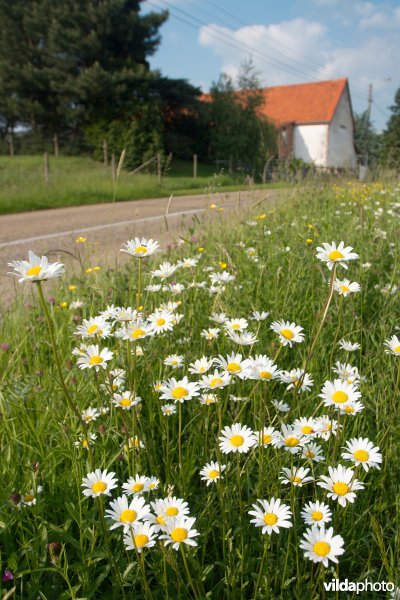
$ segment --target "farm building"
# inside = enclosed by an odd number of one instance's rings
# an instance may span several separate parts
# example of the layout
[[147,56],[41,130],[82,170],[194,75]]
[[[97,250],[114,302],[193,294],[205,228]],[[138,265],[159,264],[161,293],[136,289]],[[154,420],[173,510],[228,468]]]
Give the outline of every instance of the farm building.
[[280,86],[265,88],[264,93],[265,102],[260,111],[275,124],[278,134],[278,150],[280,158],[298,158],[323,168],[355,168],[357,159],[354,143],[354,123],[348,83],[347,78],[341,79],[302,84]]

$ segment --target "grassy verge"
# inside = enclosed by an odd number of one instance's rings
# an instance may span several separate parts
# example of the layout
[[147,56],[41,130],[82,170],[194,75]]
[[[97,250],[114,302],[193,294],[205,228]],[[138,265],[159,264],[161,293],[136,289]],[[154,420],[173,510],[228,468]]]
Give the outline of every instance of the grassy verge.
[[[35,156],[0,157],[0,214],[4,214],[57,207],[99,203],[112,201],[114,194],[111,167],[107,167],[86,157],[50,157],[49,180],[45,183],[43,157]],[[163,175],[162,184],[158,184],[156,175],[132,174],[122,170],[116,192],[116,200],[120,201],[169,196],[170,194],[181,195],[200,193],[211,190],[231,191],[243,187],[244,176],[232,176],[222,173],[214,173],[213,166],[199,165],[198,176],[195,180],[191,172],[191,165],[176,161],[171,164]]]
[[[238,215],[228,223],[200,221],[182,246],[140,261],[135,255],[125,269],[85,273],[90,260],[82,252],[82,276],[63,276],[49,304],[44,283],[45,312],[33,283],[29,306],[17,305],[5,315],[1,333],[1,461],[0,520],[2,531],[1,570],[9,579],[1,584],[7,592],[15,585],[17,598],[220,598],[318,599],[335,597],[323,587],[337,577],[340,581],[399,584],[399,434],[398,407],[400,372],[398,347],[386,355],[384,341],[398,332],[399,312],[396,283],[399,269],[398,204],[392,191],[374,187],[306,192],[293,205],[265,214],[261,205],[253,215]],[[150,336],[142,335],[148,324],[137,321],[126,340],[108,333],[121,331],[127,310],[106,319],[99,334],[81,338],[76,328],[102,311],[136,305],[161,328],[170,322],[170,331]],[[319,500],[333,513],[327,524],[341,540],[326,542],[325,532],[310,548],[326,565],[309,561],[300,545],[308,529],[301,514],[306,504]],[[251,523],[253,504],[278,498],[290,510],[288,528],[277,522],[278,531],[265,531]],[[353,247],[360,257],[331,272],[316,256],[316,247],[333,240]],[[105,369],[79,369],[73,350],[92,343],[114,352]],[[230,324],[209,320],[212,313],[225,313],[227,319],[246,319],[257,341],[243,346],[225,333]],[[360,461],[344,456],[348,442],[368,438],[383,459],[365,471],[365,454],[358,454]],[[180,267],[163,282],[167,289],[145,288],[160,281],[150,273],[166,260],[175,264],[188,256],[200,261]],[[336,497],[319,485],[338,464],[352,470],[346,484],[342,479]],[[277,376],[273,364],[281,371],[305,368],[313,381],[305,390]],[[327,309],[333,272],[345,287],[344,277],[361,285],[361,290],[344,297],[335,290]],[[99,497],[84,497],[83,479],[101,468]],[[225,453],[220,441],[223,430],[236,424],[250,428],[239,432]],[[241,371],[242,360],[257,357],[263,363],[258,380]],[[104,511],[128,490],[129,510],[125,504],[114,519],[104,519]],[[192,373],[188,365],[204,356],[214,360],[210,371]],[[263,505],[259,525],[274,524],[277,508]],[[324,401],[320,391],[335,379],[343,393]],[[205,381],[210,372],[213,384],[191,399],[178,402]],[[160,400],[159,382],[169,382],[176,395]],[[277,335],[269,325],[278,319],[288,321],[284,336]],[[196,521],[173,521],[169,508],[191,516]],[[58,365],[46,319],[47,310],[53,326]],[[208,486],[199,472],[213,460]],[[349,352],[338,344],[342,338],[360,346]],[[128,404],[127,390],[141,396],[135,407]],[[253,311],[270,311],[264,320],[251,320]],[[304,340],[290,333],[296,323],[303,328]],[[177,302],[161,313],[153,312],[168,301]],[[150,517],[153,529],[135,529]],[[333,562],[335,543],[345,551]],[[218,329],[214,338],[201,334],[211,327]],[[177,546],[165,545],[159,534],[168,536]],[[142,505],[153,517],[137,516]],[[115,488],[103,471],[115,473]],[[388,597],[371,590],[366,598]],[[81,443],[92,435],[90,451]],[[190,529],[196,545],[186,545]],[[93,416],[82,421],[74,412]],[[294,473],[301,466],[309,471]]]

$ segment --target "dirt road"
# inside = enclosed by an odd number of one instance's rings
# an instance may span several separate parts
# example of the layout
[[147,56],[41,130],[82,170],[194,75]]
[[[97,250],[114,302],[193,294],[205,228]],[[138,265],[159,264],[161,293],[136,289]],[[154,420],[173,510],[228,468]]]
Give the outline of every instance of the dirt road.
[[[227,214],[240,206],[249,206],[266,196],[266,192],[258,190],[226,193],[215,195],[212,199],[207,195],[173,197],[170,203],[168,198],[153,199],[53,209],[0,216],[0,293],[4,301],[12,298],[16,286],[14,278],[6,275],[9,270],[7,263],[12,260],[19,260],[27,258],[28,250],[32,250],[38,255],[51,253],[52,261],[57,260],[68,263],[65,252],[76,252],[77,246],[76,239],[80,236],[86,236],[93,265],[120,264],[127,256],[119,251],[123,243],[135,236],[153,237],[165,244],[175,241],[192,222],[194,216],[206,212],[210,214]],[[274,204],[279,201],[279,194],[275,189],[268,193],[268,203]],[[223,213],[209,208],[211,202],[225,208]],[[168,207],[167,225],[164,216]]]

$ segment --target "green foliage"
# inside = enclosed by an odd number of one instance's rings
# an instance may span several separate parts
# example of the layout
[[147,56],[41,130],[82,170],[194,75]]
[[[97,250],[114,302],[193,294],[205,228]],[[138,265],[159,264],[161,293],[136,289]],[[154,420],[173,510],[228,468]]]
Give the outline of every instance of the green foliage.
[[392,166],[399,167],[400,163],[400,87],[395,94],[394,105],[390,107],[391,112],[392,114],[388,121],[386,130],[382,133],[382,157],[388,166]]
[[381,135],[376,132],[368,118],[368,112],[364,111],[363,113],[354,115],[354,125],[355,129],[354,134],[354,140],[356,149],[358,153],[365,163],[366,157],[368,157],[368,164],[372,166],[376,165],[381,153]]
[[[49,344],[48,331],[34,290],[28,307],[26,289],[2,319],[0,339],[10,345],[0,353],[0,444],[2,449],[0,501],[1,571],[12,569],[15,580],[0,584],[6,592],[15,584],[17,600],[43,598],[150,598],[169,598],[184,600],[193,597],[237,600],[252,597],[292,600],[323,598],[323,583],[332,579],[399,583],[399,424],[396,418],[400,380],[399,356],[384,354],[383,341],[395,333],[400,311],[396,293],[389,292],[399,268],[398,225],[392,189],[350,186],[334,190],[317,188],[289,199],[281,210],[273,211],[268,203],[257,206],[256,211],[230,215],[228,224],[217,218],[213,224],[207,216],[186,235],[184,245],[144,261],[142,289],[154,280],[150,273],[159,262],[197,255],[199,244],[205,249],[197,268],[181,270],[173,277],[185,284],[177,311],[185,316],[171,332],[142,340],[143,356],[131,352],[133,346],[113,337],[98,342],[115,351],[110,368],[123,368],[143,400],[136,414],[114,407],[107,370],[98,373],[80,371],[71,352],[80,343],[75,334],[79,319],[97,315],[108,306],[135,306],[139,277],[137,260],[131,256],[126,266],[85,275],[85,267],[91,263],[90,242],[81,249],[75,270],[70,264],[60,284],[44,283],[45,295],[56,298],[50,308],[67,388],[80,410],[105,405],[111,410],[89,424],[89,431],[98,435],[92,448],[96,468],[115,470],[120,486],[111,492],[114,499],[121,494],[121,484],[134,474],[153,475],[160,479],[160,488],[144,496],[147,503],[170,493],[185,500],[196,523],[198,547],[184,549],[189,575],[182,554],[158,543],[138,557],[133,550],[124,551],[121,529],[105,532],[103,513],[111,498],[83,498],[81,482],[91,468],[87,450],[74,444],[82,433],[81,423],[67,409]],[[163,417],[154,381],[187,375],[191,381],[201,378],[187,373],[188,364],[204,355],[214,357],[238,351],[243,355],[268,354],[284,370],[303,366],[320,321],[328,289],[329,270],[315,258],[317,244],[334,239],[353,246],[360,258],[339,274],[361,283],[361,291],[346,298],[335,295],[308,369],[315,381],[311,391],[297,393],[296,388],[288,390],[278,379],[258,382],[236,378],[228,387],[218,390],[218,403],[203,405],[195,398],[182,404],[182,427],[178,415]],[[222,427],[239,421],[258,432],[265,425],[277,429],[299,418],[328,414],[338,422],[334,407],[321,407],[320,392],[336,361],[349,362],[360,370],[363,411],[355,415],[340,415],[340,435],[318,440],[326,459],[312,464],[280,448],[255,446],[246,455],[219,454],[218,439]],[[297,487],[280,483],[281,467],[306,466],[317,480],[338,462],[351,466],[341,458],[343,444],[353,437],[367,437],[380,448],[383,460],[380,470],[357,467],[355,476],[366,485],[345,508],[326,497],[326,492],[313,482]],[[334,533],[343,536],[345,553],[325,570],[307,560],[298,546],[305,530],[300,514],[303,504],[318,497],[332,508]],[[252,310],[270,310],[269,319],[248,325],[259,339],[252,348],[239,348],[222,333],[210,343],[200,333],[210,326],[210,312],[224,312],[231,318],[248,318]],[[249,511],[258,498],[279,498],[294,511],[293,527],[268,536],[250,523]],[[275,319],[288,319],[304,326],[305,341],[292,347],[282,347],[269,325]],[[236,280],[226,284],[224,291],[212,296],[206,288],[189,286],[205,280],[205,266],[220,272],[222,260]],[[198,472],[211,459],[227,465],[222,479],[206,487]],[[162,291],[141,296],[146,315],[171,298],[171,293]],[[175,370],[164,365],[164,358],[174,352],[184,355],[185,367]],[[360,343],[360,350],[347,354],[336,343],[343,337]],[[19,506],[17,495],[34,489],[37,504]],[[126,453],[124,446],[131,435],[137,435],[146,446]],[[277,412],[272,401],[278,397],[290,405],[289,413]],[[84,302],[81,310],[65,308],[78,297]],[[182,437],[182,469],[179,465],[179,432]],[[370,592],[367,599],[376,600],[382,595]],[[232,401],[230,393],[248,400]],[[257,253],[258,261],[248,251],[250,247]]]

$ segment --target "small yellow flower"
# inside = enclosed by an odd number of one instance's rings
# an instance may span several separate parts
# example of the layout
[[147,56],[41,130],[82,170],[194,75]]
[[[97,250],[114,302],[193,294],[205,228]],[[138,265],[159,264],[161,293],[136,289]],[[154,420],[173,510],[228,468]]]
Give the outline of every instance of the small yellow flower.
[[64,302],[61,302],[59,306],[61,307],[59,308],[66,308],[68,307],[68,303],[66,301],[62,301]]
[[200,253],[204,252],[205,248],[203,247],[199,247],[198,250],[199,254]]
[[99,266],[95,266],[93,269],[93,271],[97,271],[96,272],[100,271],[100,267]]
[[312,244],[313,240],[314,239],[308,238],[307,237],[306,242],[308,245]]
[[85,271],[86,274],[89,274],[93,272],[93,269],[91,268],[87,268]]
[[220,261],[219,264],[220,268],[223,270],[227,268],[227,263]]
[[221,207],[217,209],[219,212],[223,212],[224,211],[224,207]]
[[87,240],[87,238],[83,236],[80,236],[76,238],[75,242],[78,243],[85,243]]
[[308,229],[310,230],[314,229],[314,225],[312,224],[308,224]]
[[266,219],[267,215],[265,213],[258,215],[256,218],[256,220],[262,220]]
[[217,207],[217,205],[215,204],[210,204],[209,208],[212,209],[216,209]]
[[68,286],[68,290],[72,292],[76,290],[77,288],[77,286],[76,285],[72,285],[72,284]]

